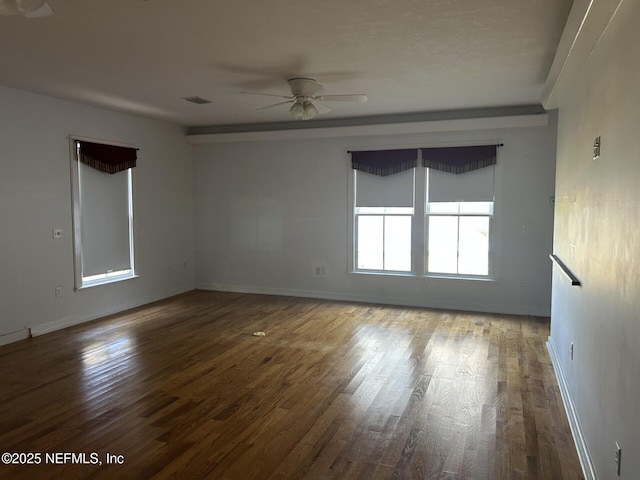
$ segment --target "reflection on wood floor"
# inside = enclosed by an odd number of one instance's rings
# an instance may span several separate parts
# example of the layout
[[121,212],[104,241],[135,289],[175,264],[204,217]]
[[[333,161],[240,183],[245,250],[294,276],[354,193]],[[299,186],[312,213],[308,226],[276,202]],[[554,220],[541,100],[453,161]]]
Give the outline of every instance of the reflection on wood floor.
[[[551,363],[544,345],[548,335],[548,319],[468,313],[243,294],[195,291],[111,317],[0,348],[0,452],[41,452],[40,465],[0,465],[1,478],[142,478],[283,479],[583,479]],[[82,457],[44,455],[56,452],[85,453],[84,464],[76,464]],[[265,331],[265,337],[252,336],[253,331]],[[97,457],[103,465],[90,463]]]

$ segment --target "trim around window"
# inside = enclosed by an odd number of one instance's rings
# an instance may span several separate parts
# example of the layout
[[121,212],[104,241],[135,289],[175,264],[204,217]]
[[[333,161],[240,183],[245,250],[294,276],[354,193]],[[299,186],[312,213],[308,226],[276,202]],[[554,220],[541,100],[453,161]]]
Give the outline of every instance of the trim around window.
[[[130,148],[135,148],[129,145],[103,141],[71,135],[69,138],[70,142],[70,165],[73,221],[74,273],[74,290],[78,290],[106,284],[118,282],[138,277],[135,271],[134,254],[133,213],[133,170],[129,169],[116,175],[127,175],[126,184],[127,198],[125,204],[121,197],[119,209],[122,209],[122,215],[127,215],[128,221],[123,218],[117,225],[127,225],[128,231],[128,254],[124,254],[126,247],[114,250],[121,253],[117,256],[121,260],[115,262],[118,266],[127,268],[108,270],[108,262],[104,267],[104,273],[92,273],[85,276],[86,253],[83,247],[83,218],[81,177],[80,168],[91,168],[78,161],[77,141],[87,141]],[[119,244],[124,247],[125,237],[120,237],[123,242]],[[121,231],[126,235],[126,230],[122,227]],[[100,174],[109,175],[109,173],[98,172]],[[128,261],[124,261],[127,257],[123,255],[128,255]],[[125,190],[121,188],[121,192]]]
[[[348,207],[349,211],[348,232],[348,251],[349,273],[360,275],[367,275],[393,277],[408,277],[420,279],[449,280],[457,280],[477,282],[498,282],[499,263],[494,256],[495,249],[500,247],[500,223],[496,213],[495,199],[500,197],[502,172],[499,164],[492,164],[492,194],[487,198],[465,198],[466,202],[452,202],[444,196],[443,200],[450,203],[428,203],[428,181],[427,168],[420,163],[416,168],[414,186],[414,207],[371,207],[357,206],[356,202],[359,172],[349,169],[348,186]],[[428,263],[429,235],[428,229],[429,217],[453,216],[459,217],[485,217],[489,218],[487,254],[488,270],[482,268],[466,270],[482,272],[487,271],[487,274],[428,272]],[[382,216],[411,215],[411,270],[403,271],[358,268],[358,218],[367,215]],[[476,225],[475,221],[468,224],[460,233]],[[455,213],[449,209],[457,203]],[[482,232],[487,229],[479,225]]]
[[104,274],[85,277],[82,280],[82,286],[76,288],[76,290],[87,288],[95,286],[118,282],[129,279],[138,278],[139,276],[134,273],[133,270],[123,270],[125,271],[112,272],[108,272]]
[[[425,262],[425,276],[440,278],[444,277],[474,279],[492,279],[492,266],[491,257],[493,245],[493,202],[433,202],[427,204],[426,208],[424,240],[426,249]],[[432,243],[431,220],[454,220],[454,236],[443,239],[441,234],[439,243],[437,234],[433,234],[438,252],[432,267],[430,256]],[[455,250],[451,251],[447,246],[455,243]],[[439,233],[448,228],[446,224],[440,227]],[[463,224],[473,227],[464,232]],[[484,244],[486,248],[477,249],[478,245]],[[475,221],[476,225],[469,225],[469,220]],[[473,242],[469,242],[468,238],[475,238]],[[449,258],[445,259],[448,252]],[[437,269],[444,266],[442,270]],[[483,223],[478,224],[478,220]],[[442,261],[444,255],[445,261]]]

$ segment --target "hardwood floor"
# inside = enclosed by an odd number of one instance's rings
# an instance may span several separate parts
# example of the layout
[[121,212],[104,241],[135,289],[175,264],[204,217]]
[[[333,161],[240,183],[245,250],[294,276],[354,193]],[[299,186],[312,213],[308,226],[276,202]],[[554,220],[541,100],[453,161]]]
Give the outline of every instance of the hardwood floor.
[[[133,478],[292,479],[583,479],[551,363],[544,345],[549,333],[547,319],[492,315],[229,293],[196,291],[100,320],[0,348],[0,452],[40,452],[40,465],[0,465],[0,478]],[[85,462],[101,461],[103,465],[73,464],[78,458],[51,455],[55,452],[86,453]],[[265,331],[265,337],[251,336],[253,331]]]

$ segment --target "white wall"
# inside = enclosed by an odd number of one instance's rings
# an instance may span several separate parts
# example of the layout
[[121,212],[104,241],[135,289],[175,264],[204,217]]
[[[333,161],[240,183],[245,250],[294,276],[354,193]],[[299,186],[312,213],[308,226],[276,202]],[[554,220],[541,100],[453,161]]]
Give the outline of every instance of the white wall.
[[[640,2],[625,0],[607,27],[602,14],[586,20],[583,31],[589,32],[597,21],[602,28],[594,34],[594,50],[583,48],[579,40],[574,45],[590,53],[573,74],[565,72],[565,87],[560,86],[558,144],[554,249],[582,282],[582,287],[572,287],[556,269],[553,278],[553,300],[550,344],[559,380],[565,383],[566,403],[574,408],[577,443],[585,445],[583,453],[588,479],[592,474],[602,479],[615,479],[614,445],[617,440],[622,448],[621,479],[640,479],[640,293],[640,145],[637,138],[640,120]],[[599,160],[592,160],[592,148],[595,136],[601,136],[602,151]],[[608,7],[605,2],[597,2],[592,9]],[[570,343],[574,342],[574,360],[570,358]]]
[[[0,344],[26,337],[29,327],[36,334],[77,323],[193,288],[193,230],[192,147],[188,145],[181,129],[172,125],[7,88],[0,87],[0,208],[0,249],[2,272],[0,279]],[[134,190],[136,266],[141,278],[74,292],[69,140],[70,134],[134,144],[139,147],[139,161],[134,173]],[[53,240],[51,229],[55,227],[63,229],[63,240]],[[62,286],[62,298],[55,298],[55,286]]]
[[[551,263],[548,259],[552,243],[553,207],[550,201],[554,186],[556,122],[553,114],[548,126],[421,134],[297,140],[279,140],[195,145],[194,152],[196,227],[196,284],[198,288],[319,297],[510,313],[549,315]],[[496,238],[496,265],[499,270],[498,280],[494,282],[375,276],[349,273],[348,206],[349,148],[465,144],[485,141],[501,141],[506,145],[499,150],[497,171]],[[315,276],[315,266],[325,267],[327,276]]]

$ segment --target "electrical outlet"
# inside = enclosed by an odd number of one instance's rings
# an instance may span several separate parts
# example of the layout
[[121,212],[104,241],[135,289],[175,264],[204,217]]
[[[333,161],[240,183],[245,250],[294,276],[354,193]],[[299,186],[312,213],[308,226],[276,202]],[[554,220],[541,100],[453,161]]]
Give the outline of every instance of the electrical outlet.
[[58,286],[59,287],[55,287],[55,296],[56,298],[60,298],[62,295],[62,287]]
[[616,470],[617,476],[620,476],[621,472],[621,449],[618,443],[619,442],[615,442],[615,456]]
[[573,360],[574,356],[574,346],[573,342],[571,342],[570,347],[570,359]]
[[327,267],[324,265],[319,265],[314,267],[314,275],[317,276],[326,276],[327,274]]
[[52,238],[55,239],[61,239],[62,237],[62,229],[58,228],[54,228],[53,230],[52,228]]

